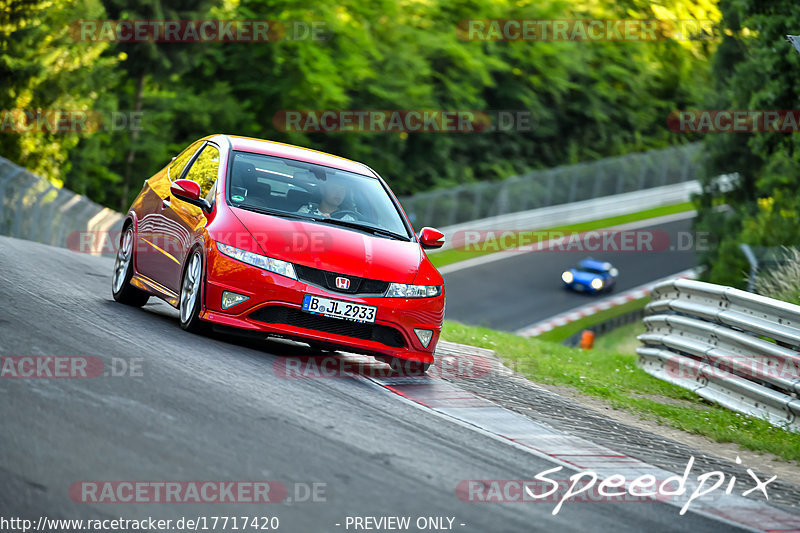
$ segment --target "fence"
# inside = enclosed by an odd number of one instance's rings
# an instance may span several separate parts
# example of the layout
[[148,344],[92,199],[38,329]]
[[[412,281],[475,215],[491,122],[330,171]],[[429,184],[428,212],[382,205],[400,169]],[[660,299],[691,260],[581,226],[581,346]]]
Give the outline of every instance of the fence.
[[633,311],[616,316],[597,324],[591,325],[572,335],[562,342],[565,346],[575,347],[579,345],[583,332],[587,330],[592,332],[597,336],[606,334],[618,328],[632,323],[642,319],[644,315],[644,309],[638,309]]
[[764,297],[729,287],[690,280],[670,280],[657,285],[651,292],[651,303],[647,305],[644,321],[647,331],[638,338],[645,344],[637,348],[640,366],[651,375],[693,391],[702,397],[728,408],[760,418],[793,431],[800,431],[800,330],[800,306]]
[[4,158],[0,157],[0,234],[67,248],[69,238],[80,237],[80,232],[95,231],[106,231],[121,225],[122,215],[93,202],[84,197],[66,189],[54,187],[46,180],[33,174]]
[[646,189],[698,180],[702,175],[701,144],[691,144],[616,157],[590,162],[541,170],[496,182],[483,182],[466,184],[449,189],[435,190],[401,198],[401,203],[416,227],[428,226],[445,227],[480,219]]

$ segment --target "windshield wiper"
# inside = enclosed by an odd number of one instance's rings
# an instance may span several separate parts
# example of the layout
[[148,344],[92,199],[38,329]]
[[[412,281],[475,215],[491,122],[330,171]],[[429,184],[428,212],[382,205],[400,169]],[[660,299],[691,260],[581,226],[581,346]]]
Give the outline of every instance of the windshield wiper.
[[313,218],[311,217],[305,216],[298,214],[265,208],[256,207],[251,205],[241,204],[233,206],[242,209],[247,210],[261,214],[265,214],[270,215],[288,218],[301,219],[307,220]]
[[357,223],[333,218],[321,217],[314,217],[314,220],[350,228],[390,238],[407,242],[410,240],[409,238],[391,231],[371,226],[362,225]]

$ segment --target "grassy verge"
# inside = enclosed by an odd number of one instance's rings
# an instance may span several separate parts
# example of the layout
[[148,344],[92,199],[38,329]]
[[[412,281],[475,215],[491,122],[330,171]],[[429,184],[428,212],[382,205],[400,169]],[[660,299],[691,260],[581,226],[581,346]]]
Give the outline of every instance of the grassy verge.
[[595,230],[666,215],[694,210],[692,202],[687,202],[668,206],[664,206],[626,215],[622,215],[588,222],[538,230],[523,231],[517,233],[517,238],[506,240],[501,244],[496,241],[475,245],[479,250],[463,248],[446,250],[430,254],[430,259],[436,267],[440,267],[468,259],[496,252],[505,249],[514,249],[517,245],[517,241],[528,242],[538,242],[538,239],[531,239],[530,234],[545,232],[581,232]]
[[600,336],[596,337],[594,345],[595,349],[624,354],[635,354],[636,347],[642,344],[635,338],[646,331],[644,325],[641,321],[637,321],[617,328],[609,332]]
[[787,460],[800,460],[800,439],[798,435],[773,426],[765,421],[737,413],[706,402],[689,391],[657,379],[638,368],[636,355],[598,349],[585,351],[534,338],[524,338],[508,333],[447,321],[443,330],[442,339],[491,349],[511,367],[535,382],[570,387],[584,394],[605,400],[615,408],[629,411],[647,419],[720,442],[732,442],[748,449],[771,453]]
[[555,328],[547,332],[541,334],[536,338],[543,341],[556,342],[561,342],[573,335],[590,326],[633,311],[644,308],[649,301],[649,297],[645,297],[640,299],[635,300],[597,312],[591,315]]

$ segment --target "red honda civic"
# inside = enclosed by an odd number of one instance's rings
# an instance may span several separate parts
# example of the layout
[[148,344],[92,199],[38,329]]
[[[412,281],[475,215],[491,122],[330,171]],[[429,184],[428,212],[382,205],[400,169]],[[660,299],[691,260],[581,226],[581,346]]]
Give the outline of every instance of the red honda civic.
[[157,296],[180,310],[180,327],[197,332],[211,325],[227,327],[302,341],[318,349],[336,349],[372,355],[392,365],[397,371],[425,372],[431,363],[444,318],[445,301],[443,279],[423,250],[443,246],[443,233],[424,227],[418,237],[386,182],[367,165],[317,151],[269,141],[225,135],[213,135],[194,142],[146,182],[124,219],[114,270],[112,291],[116,302],[142,307],[150,296]]

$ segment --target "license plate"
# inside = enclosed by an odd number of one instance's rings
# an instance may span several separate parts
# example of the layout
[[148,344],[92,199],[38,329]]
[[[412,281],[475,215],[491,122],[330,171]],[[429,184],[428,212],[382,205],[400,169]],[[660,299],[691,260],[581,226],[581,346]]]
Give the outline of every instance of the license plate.
[[377,307],[309,295],[304,295],[302,310],[306,312],[336,318],[360,322],[374,323]]

